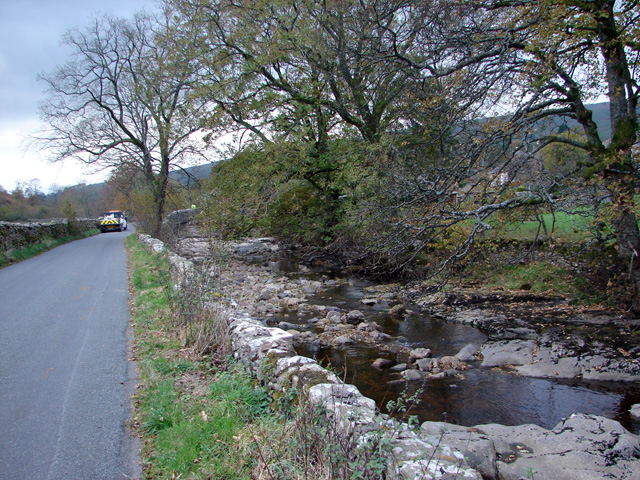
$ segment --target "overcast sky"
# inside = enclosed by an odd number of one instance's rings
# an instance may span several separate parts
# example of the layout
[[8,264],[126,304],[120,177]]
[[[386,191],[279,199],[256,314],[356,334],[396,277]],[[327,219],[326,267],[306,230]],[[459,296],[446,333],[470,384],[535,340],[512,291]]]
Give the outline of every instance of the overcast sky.
[[40,124],[37,107],[44,94],[44,83],[37,81],[38,74],[50,71],[58,65],[64,64],[70,52],[60,44],[64,32],[71,28],[86,26],[96,15],[107,13],[123,17],[132,17],[134,13],[143,9],[153,10],[156,5],[156,0],[0,0],[0,185],[9,191],[14,190],[17,181],[28,181],[34,178],[39,178],[45,193],[53,183],[62,186],[75,185],[83,180],[89,183],[101,182],[105,174],[91,175],[80,163],[49,164],[46,153],[26,150],[26,139],[40,128]]

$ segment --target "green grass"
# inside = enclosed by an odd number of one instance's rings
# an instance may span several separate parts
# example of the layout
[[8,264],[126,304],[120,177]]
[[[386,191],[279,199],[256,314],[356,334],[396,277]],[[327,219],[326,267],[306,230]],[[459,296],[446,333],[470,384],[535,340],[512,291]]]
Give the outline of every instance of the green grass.
[[80,239],[89,237],[99,233],[99,229],[91,229],[78,235],[68,236],[56,239],[48,238],[38,243],[33,244],[20,248],[0,252],[0,267],[2,267],[28,259],[36,256],[63,244],[71,242]]
[[243,451],[249,442],[238,442],[237,438],[248,438],[247,429],[253,422],[260,421],[269,416],[269,398],[266,392],[237,365],[230,364],[227,371],[215,371],[206,358],[194,359],[185,357],[170,320],[171,315],[163,282],[168,278],[168,265],[162,257],[149,254],[142,246],[136,235],[131,235],[126,242],[131,268],[130,272],[134,303],[133,316],[135,335],[135,351],[138,361],[140,384],[136,398],[136,430],[143,440],[142,458],[145,478],[184,478],[249,479],[254,465]]
[[593,216],[589,215],[573,214],[568,214],[563,212],[541,214],[539,218],[546,226],[547,236],[539,220],[530,220],[515,222],[509,222],[503,223],[496,219],[490,222],[495,229],[490,235],[494,238],[522,240],[532,240],[538,235],[544,238],[551,236],[556,239],[561,238],[566,240],[579,241],[585,238],[593,221]]
[[544,262],[537,262],[524,265],[506,265],[501,268],[496,270],[486,277],[485,285],[490,286],[499,286],[511,290],[529,290],[536,293],[552,293],[575,294],[575,288],[572,283],[572,280],[566,269]]

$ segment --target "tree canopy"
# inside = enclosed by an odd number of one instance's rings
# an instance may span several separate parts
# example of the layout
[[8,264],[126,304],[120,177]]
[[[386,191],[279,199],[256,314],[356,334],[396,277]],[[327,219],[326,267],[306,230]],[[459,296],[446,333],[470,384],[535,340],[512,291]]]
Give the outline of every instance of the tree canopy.
[[54,160],[73,158],[104,168],[131,166],[142,173],[153,199],[155,217],[151,230],[157,234],[163,214],[170,167],[178,165],[188,157],[202,154],[202,145],[198,147],[191,141],[193,134],[200,130],[200,116],[205,104],[194,92],[197,69],[175,40],[170,19],[141,14],[130,20],[100,17],[86,30],[70,30],[63,40],[73,48],[72,60],[42,78],[48,86],[47,99],[41,106],[41,116],[48,126],[39,141],[54,152]]
[[[208,198],[230,211],[211,213],[218,219],[241,219],[243,224],[225,231],[249,233],[257,228],[350,250],[351,256],[375,269],[400,271],[437,244],[447,252],[440,263],[429,267],[430,276],[451,269],[471,251],[479,235],[493,228],[499,212],[551,210],[609,211],[606,218],[636,291],[634,308],[640,310],[640,237],[636,215],[638,115],[639,1],[630,0],[489,0],[474,2],[451,0],[165,0],[160,17],[141,15],[131,21],[101,18],[87,32],[71,31],[65,40],[76,49],[73,60],[44,78],[51,90],[41,112],[51,128],[43,138],[60,159],[72,156],[89,163],[138,169],[152,193],[157,226],[162,216],[169,169],[197,151],[189,138],[201,129],[211,145],[230,134],[250,150],[214,170]],[[591,104],[605,101],[609,109],[610,130],[596,123]]]

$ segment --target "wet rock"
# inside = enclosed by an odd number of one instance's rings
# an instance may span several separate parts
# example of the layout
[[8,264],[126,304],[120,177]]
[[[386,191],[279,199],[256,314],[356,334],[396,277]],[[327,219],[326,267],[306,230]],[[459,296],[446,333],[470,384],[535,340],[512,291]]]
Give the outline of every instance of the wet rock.
[[423,358],[416,361],[416,365],[418,369],[422,371],[427,372],[431,370],[435,359],[429,358]]
[[477,428],[493,438],[499,460],[497,464],[500,479],[511,480],[525,478],[534,470],[534,478],[559,480],[617,478],[638,478],[637,472],[640,472],[640,438],[625,430],[618,422],[593,415],[574,414],[551,430],[531,425],[512,427],[493,425],[477,426]]
[[294,341],[296,341],[300,343],[312,343],[316,342],[317,338],[315,334],[311,332],[307,331],[302,331],[294,337]]
[[304,325],[299,325],[288,322],[282,322],[278,322],[277,327],[282,329],[285,330],[304,330],[310,328]]
[[457,311],[447,313],[447,319],[461,323],[468,324],[479,327],[484,327],[490,324],[496,323],[500,324],[506,321],[506,316],[504,315],[493,312],[480,309],[471,309],[467,310]]
[[322,289],[322,283],[318,281],[303,279],[302,278],[299,282],[301,286],[302,286],[304,290],[305,288],[315,293],[316,292],[321,289]]
[[384,301],[377,301],[371,308],[375,311],[387,311],[390,309],[390,305],[388,302]]
[[390,367],[390,371],[397,372],[402,372],[406,370],[407,370],[408,366],[406,363],[400,363]]
[[380,342],[385,341],[391,339],[391,336],[376,330],[369,332],[369,338],[370,338],[375,342]]
[[418,348],[411,350],[409,356],[411,362],[421,359],[426,358],[430,358],[432,354],[431,350],[427,348]]
[[501,338],[508,339],[513,339],[534,340],[538,338],[538,333],[532,328],[519,327],[517,328],[512,328],[504,329],[501,335]]
[[360,331],[368,332],[377,331],[382,331],[382,327],[381,327],[375,322],[363,322],[357,325],[357,329]]
[[340,336],[335,338],[331,341],[331,344],[335,346],[339,346],[350,345],[355,343],[355,341],[351,336],[345,335],[344,336]]
[[446,370],[462,370],[466,369],[466,365],[458,358],[454,356],[445,356],[440,359],[439,364],[439,368]]
[[538,347],[534,352],[532,360],[527,364],[516,366],[517,374],[533,377],[544,378],[581,378],[585,380],[593,380],[627,382],[640,381],[640,362],[632,359],[614,359],[612,350],[604,347],[605,354],[593,354],[577,353],[572,342],[561,343],[546,342]]
[[533,359],[533,353],[536,346],[535,341],[514,340],[508,341],[487,342],[482,346],[481,353],[483,357],[482,366],[485,367],[514,365],[527,365],[532,363]]
[[406,312],[406,307],[402,304],[398,304],[394,306],[389,310],[389,314],[395,317],[402,317]]
[[479,348],[472,344],[468,344],[460,350],[455,356],[462,361],[466,362],[473,361],[477,360],[477,356],[479,352]]
[[412,369],[408,369],[402,372],[402,374],[403,378],[408,381],[421,381],[425,380],[425,374],[422,372],[418,370]]
[[358,324],[362,322],[365,318],[365,317],[364,313],[358,310],[354,310],[347,313],[346,320],[347,322],[353,324]]
[[338,311],[329,311],[326,316],[324,320],[327,323],[343,323],[343,319],[342,314]]
[[454,376],[458,374],[458,371],[454,369],[448,369],[443,371],[439,371],[436,373],[432,372],[429,376],[429,379],[435,380],[437,379],[441,379]]
[[372,363],[372,367],[378,369],[390,368],[393,364],[394,362],[391,360],[384,358],[378,358]]
[[[421,307],[437,306],[442,305],[446,297],[446,296],[442,291],[437,293],[423,296],[416,299],[415,303]],[[421,293],[418,290],[417,294]]]
[[568,379],[575,378],[581,375],[582,370],[578,364],[579,360],[574,357],[567,357],[551,360],[551,357],[548,357],[543,360],[533,363],[516,367],[516,371],[521,375],[539,378],[563,378]]
[[637,479],[640,468],[640,437],[625,430],[618,422],[593,415],[574,414],[550,431],[536,425],[506,426],[494,424],[477,426],[469,428],[437,422],[426,422],[421,426],[420,433],[429,436],[438,435],[443,442],[462,452],[469,466],[479,471],[484,479],[517,480],[531,477],[543,480],[599,480],[604,478]]
[[354,326],[347,324],[332,324],[325,326],[324,331],[327,332],[336,332],[354,330]]
[[630,411],[630,415],[636,418],[640,418],[640,404],[635,404],[631,407]]
[[290,297],[288,298],[287,298],[285,303],[287,307],[293,307],[297,306],[302,303],[306,301],[303,299],[295,297]]
[[582,378],[585,380],[594,380],[620,382],[631,382],[640,380],[640,361],[628,359],[610,359],[600,356],[593,356],[596,365],[589,368],[584,368],[582,372]]

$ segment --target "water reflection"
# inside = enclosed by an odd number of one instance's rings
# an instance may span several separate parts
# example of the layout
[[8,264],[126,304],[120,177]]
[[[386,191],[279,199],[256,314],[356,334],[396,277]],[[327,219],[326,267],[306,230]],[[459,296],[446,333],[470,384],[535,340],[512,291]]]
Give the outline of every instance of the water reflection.
[[[636,384],[594,383],[527,378],[514,375],[505,370],[480,368],[479,364],[457,376],[408,385],[393,383],[400,375],[387,370],[378,371],[370,365],[381,354],[374,348],[362,345],[337,348],[302,347],[298,353],[317,359],[322,365],[328,365],[348,383],[356,385],[364,395],[375,400],[382,411],[387,413],[387,402],[401,397],[410,398],[415,394],[419,401],[409,412],[421,421],[446,421],[465,426],[493,423],[507,425],[534,424],[551,429],[560,421],[573,413],[595,414],[617,420],[634,433],[640,433],[640,420],[631,418],[628,412],[632,404],[640,403],[640,386]],[[311,299],[311,303],[336,306],[345,310],[359,309],[383,327],[384,332],[395,337],[402,337],[401,343],[412,348],[421,347],[430,348],[435,356],[453,355],[470,342],[478,346],[488,338],[481,332],[469,326],[441,321],[424,315],[412,314],[402,319],[394,318],[358,303],[365,293],[360,285],[338,287]],[[306,323],[307,317],[298,318],[298,323]]]

